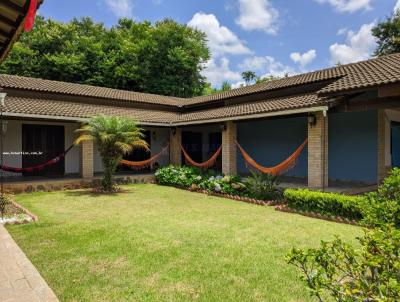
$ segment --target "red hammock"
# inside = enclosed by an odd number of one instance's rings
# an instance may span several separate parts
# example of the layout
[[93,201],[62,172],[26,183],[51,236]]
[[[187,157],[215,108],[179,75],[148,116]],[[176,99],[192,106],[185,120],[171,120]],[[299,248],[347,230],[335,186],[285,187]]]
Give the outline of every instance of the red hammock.
[[213,167],[219,155],[221,154],[222,150],[222,146],[218,149],[214,155],[208,160],[202,163],[198,163],[193,160],[186,151],[183,147],[181,144],[181,149],[185,158],[185,162],[190,165],[200,168],[208,168]]
[[264,167],[259,164],[249,156],[249,155],[242,147],[237,141],[236,143],[237,145],[244,158],[245,162],[250,166],[264,174],[278,175],[286,172],[293,168],[296,164],[297,160],[308,142],[308,138],[304,142],[291,156],[281,163],[273,167],[267,168],[269,167]]
[[169,144],[167,144],[167,146],[163,148],[160,152],[149,159],[148,160],[140,161],[135,162],[126,160],[121,160],[120,163],[121,165],[125,165],[137,170],[147,167],[152,167],[158,158],[167,153],[168,147],[169,149]]
[[38,4],[38,0],[30,0],[30,4],[28,10],[27,15],[25,19],[24,30],[27,32],[31,31],[34,25],[36,15]]
[[50,160],[45,163],[38,165],[30,167],[24,168],[18,168],[6,166],[4,165],[0,166],[0,169],[7,172],[20,173],[37,171],[41,171],[45,169],[46,167],[51,166],[57,163],[64,158],[69,151],[75,146],[73,145],[61,154]]

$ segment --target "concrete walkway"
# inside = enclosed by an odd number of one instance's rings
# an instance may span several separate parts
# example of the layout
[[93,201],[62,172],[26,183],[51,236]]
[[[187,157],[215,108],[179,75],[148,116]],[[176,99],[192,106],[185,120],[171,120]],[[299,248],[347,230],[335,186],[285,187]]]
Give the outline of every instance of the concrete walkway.
[[0,225],[0,301],[5,302],[54,302],[59,301],[49,286],[19,247],[17,245],[3,225]]

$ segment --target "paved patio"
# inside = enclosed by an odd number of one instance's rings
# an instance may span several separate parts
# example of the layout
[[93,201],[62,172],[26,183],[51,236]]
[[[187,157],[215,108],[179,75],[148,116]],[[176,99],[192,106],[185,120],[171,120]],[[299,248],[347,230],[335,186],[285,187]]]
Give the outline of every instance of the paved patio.
[[5,302],[54,302],[59,301],[55,294],[33,265],[12,238],[3,225],[0,225],[0,301]]

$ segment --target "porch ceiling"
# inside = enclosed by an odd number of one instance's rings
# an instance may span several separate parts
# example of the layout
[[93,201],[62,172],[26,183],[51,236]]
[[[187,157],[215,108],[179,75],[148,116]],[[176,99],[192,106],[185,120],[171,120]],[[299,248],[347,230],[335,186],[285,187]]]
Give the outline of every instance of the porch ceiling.
[[29,5],[30,1],[28,0],[2,0],[0,3],[0,63],[2,62],[7,54],[11,48],[13,43],[18,39],[23,29],[24,18],[25,18]]

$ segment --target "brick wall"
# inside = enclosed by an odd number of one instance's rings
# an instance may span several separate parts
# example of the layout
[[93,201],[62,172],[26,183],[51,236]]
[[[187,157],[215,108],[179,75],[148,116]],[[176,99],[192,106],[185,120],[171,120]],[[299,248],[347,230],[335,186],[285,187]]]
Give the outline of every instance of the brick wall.
[[319,112],[315,114],[316,116],[316,125],[308,125],[308,187],[315,189],[323,189],[328,187],[328,117],[324,117],[323,112]]
[[235,143],[237,135],[237,125],[233,122],[226,122],[226,130],[222,132],[222,172],[227,175],[233,175],[237,174],[237,148]]
[[94,174],[93,153],[93,142],[91,141],[85,141],[80,144],[80,171],[81,177],[85,179],[92,178],[93,178]]
[[386,167],[385,157],[386,135],[386,117],[385,110],[381,109],[383,110],[378,110],[378,134],[377,149],[378,155],[377,153],[378,158],[377,165],[377,179],[378,183],[381,183],[387,175],[388,171],[391,167]]
[[172,129],[170,133],[170,164],[177,165],[175,166],[180,166],[182,163],[182,155],[181,148],[182,136],[182,132],[180,128],[175,128],[177,129]]

